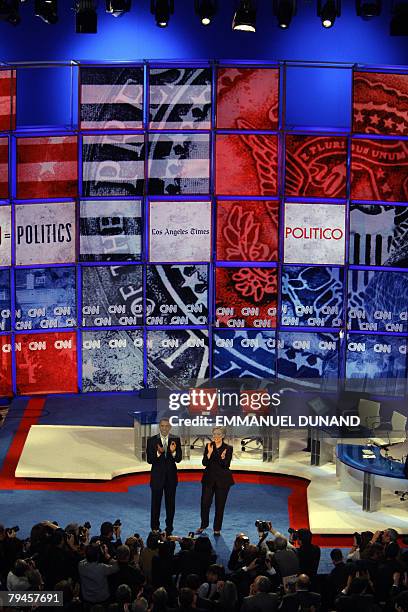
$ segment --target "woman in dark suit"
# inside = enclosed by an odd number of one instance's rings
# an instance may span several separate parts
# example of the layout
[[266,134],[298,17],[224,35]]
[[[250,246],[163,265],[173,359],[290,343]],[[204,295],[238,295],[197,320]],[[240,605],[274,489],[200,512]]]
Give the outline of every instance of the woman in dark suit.
[[196,533],[201,533],[209,526],[209,513],[213,498],[215,494],[215,513],[213,527],[214,531],[214,535],[219,536],[221,532],[224,510],[229,490],[234,483],[232,474],[229,468],[232,459],[233,447],[224,443],[225,431],[219,427],[215,427],[212,431],[213,441],[207,444],[205,448],[202,463],[205,467],[202,479],[201,514],[201,525]]

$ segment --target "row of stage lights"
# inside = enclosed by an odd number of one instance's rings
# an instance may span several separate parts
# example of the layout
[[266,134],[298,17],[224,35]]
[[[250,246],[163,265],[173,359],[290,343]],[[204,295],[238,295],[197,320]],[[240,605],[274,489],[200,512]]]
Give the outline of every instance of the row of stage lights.
[[[76,33],[97,33],[97,0],[75,0],[73,8],[76,16]],[[232,30],[251,32],[256,32],[257,4],[258,0],[234,0],[236,4],[236,9],[233,15]],[[390,34],[408,36],[408,0],[391,0],[391,11]],[[280,28],[287,29],[296,13],[298,0],[266,0],[271,2],[273,12]],[[317,0],[317,14],[324,28],[331,28],[341,13],[341,0]],[[152,13],[158,27],[164,28],[168,26],[171,16],[174,12],[174,0],[150,0]],[[47,23],[53,24],[58,21],[58,0],[34,0],[34,14]],[[203,26],[209,26],[216,16],[218,0],[194,0],[195,11]],[[382,10],[382,0],[356,0],[355,4],[357,15],[366,20],[379,16]],[[0,0],[0,18],[16,25],[20,22],[19,5],[28,0]],[[106,12],[116,17],[122,16],[131,10],[131,0],[105,0]],[[189,0],[181,0],[182,5]]]

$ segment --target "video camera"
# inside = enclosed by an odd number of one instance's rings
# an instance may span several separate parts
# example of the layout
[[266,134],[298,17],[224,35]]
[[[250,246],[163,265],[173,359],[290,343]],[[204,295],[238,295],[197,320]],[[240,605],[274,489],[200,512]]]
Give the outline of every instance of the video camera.
[[269,521],[257,520],[255,522],[255,526],[257,529],[259,533],[265,533],[269,532],[270,527],[270,523]]

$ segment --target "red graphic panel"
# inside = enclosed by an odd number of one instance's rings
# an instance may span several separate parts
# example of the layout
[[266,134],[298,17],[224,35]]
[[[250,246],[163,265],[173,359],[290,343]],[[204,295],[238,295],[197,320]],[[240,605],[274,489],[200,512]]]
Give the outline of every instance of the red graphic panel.
[[54,198],[75,197],[78,192],[77,182],[78,178],[77,161],[77,136],[68,136],[66,137],[29,138],[17,138],[17,198],[21,199],[42,198]]
[[353,84],[353,131],[360,133],[380,134],[402,136],[408,136],[408,74],[398,74],[355,72]]
[[17,334],[16,339],[17,393],[29,395],[36,394],[77,392],[77,361],[76,334],[71,332],[65,333]]
[[253,68],[219,68],[217,76],[217,129],[246,129],[250,130],[261,129],[278,130],[279,79],[279,69]]
[[277,294],[277,268],[263,267],[218,267],[216,271],[216,326],[229,328],[250,327],[268,328],[276,326]]
[[225,261],[273,261],[278,259],[278,202],[268,201],[217,201],[217,259]]
[[5,136],[0,139],[0,199],[6,199],[9,197],[8,176],[8,140]]
[[216,194],[221,195],[277,196],[277,176],[278,166],[277,162],[278,144],[277,136],[272,135],[248,134],[233,135],[227,134],[218,134],[216,138]]
[[402,202],[408,200],[408,141],[400,140],[366,139],[353,139],[352,144],[351,183],[351,198],[355,200],[373,200]]
[[11,336],[0,336],[0,397],[7,397],[12,396],[12,370],[11,347]]
[[15,123],[16,95],[16,72],[13,70],[0,70],[0,131],[5,131],[14,130],[16,126]]
[[286,167],[285,194],[288,196],[330,198],[346,198],[347,139],[344,137],[320,136],[286,135]]

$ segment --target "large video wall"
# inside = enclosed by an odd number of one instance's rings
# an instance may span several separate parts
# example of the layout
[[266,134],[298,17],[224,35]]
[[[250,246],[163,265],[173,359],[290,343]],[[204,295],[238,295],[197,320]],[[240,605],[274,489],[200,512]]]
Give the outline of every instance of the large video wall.
[[69,126],[22,126],[19,122],[19,96],[30,102],[31,91],[16,85],[21,67],[2,67],[0,77],[0,396],[19,394],[131,391],[146,387],[187,385],[211,375],[214,379],[246,377],[340,383],[353,390],[374,390],[391,395],[406,393],[408,318],[408,72],[365,68],[349,69],[351,99],[348,127],[292,125],[287,122],[286,65],[144,64],[77,65],[79,85],[72,90],[79,117]]

